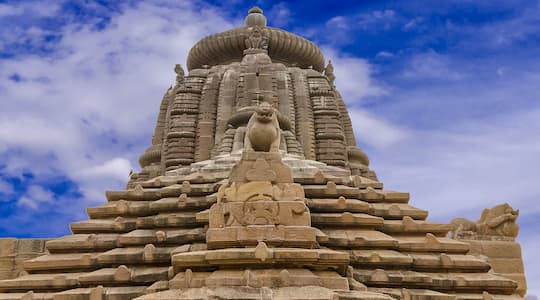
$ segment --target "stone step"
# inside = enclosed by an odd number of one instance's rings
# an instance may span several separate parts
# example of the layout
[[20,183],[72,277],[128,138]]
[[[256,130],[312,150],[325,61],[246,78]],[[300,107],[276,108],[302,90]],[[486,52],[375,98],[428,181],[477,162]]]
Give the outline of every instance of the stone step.
[[398,241],[392,237],[379,231],[366,229],[330,229],[324,228],[320,230],[328,236],[328,241],[320,244],[330,247],[339,247],[362,248],[377,248],[396,249],[398,246]]
[[198,288],[206,286],[214,287],[219,286],[225,287],[230,286],[274,287],[279,286],[293,286],[297,288],[304,286],[310,286],[314,288],[320,286],[332,289],[337,289],[348,290],[348,279],[333,271],[314,271],[307,269],[298,268],[278,268],[270,269],[266,268],[256,269],[228,269],[218,270],[211,272],[201,272],[193,271],[189,269],[183,272],[179,272],[175,276],[169,283],[169,288],[173,289]]
[[242,268],[281,265],[302,267],[308,265],[318,269],[326,267],[337,267],[342,266],[342,270],[349,263],[349,257],[347,253],[325,249],[274,248],[268,248],[264,242],[260,242],[257,247],[251,248],[230,248],[206,251],[188,252],[176,254],[172,257],[172,263],[176,273],[189,268],[205,267],[212,266],[219,267],[228,266],[226,267],[236,266]]
[[89,273],[81,274],[79,277],[80,284],[84,286],[99,285],[122,284],[133,284],[137,285],[142,284],[151,284],[157,281],[164,280],[168,280],[169,267],[146,267],[142,266],[132,267],[134,266],[128,267],[124,265],[120,265],[119,267],[113,268],[103,268]]
[[54,298],[55,293],[42,293],[30,291],[29,292],[23,293],[0,293],[0,300],[54,300],[53,296]]
[[425,220],[429,214],[426,210],[422,210],[405,203],[369,203],[369,210],[368,212],[372,215],[382,217],[386,219],[401,219],[406,216],[410,217],[416,220]]
[[198,222],[196,216],[196,212],[180,212],[178,213],[162,213],[157,215],[138,218],[137,223],[137,227],[142,229],[153,228],[163,228],[161,227],[169,228],[178,227],[187,228],[191,228],[203,225],[205,225]]
[[359,199],[360,195],[360,190],[355,187],[351,187],[335,183],[335,182],[330,181],[325,185],[303,185],[304,190],[306,198],[337,198],[341,196],[348,198],[352,198]]
[[490,293],[503,294],[512,294],[517,285],[514,281],[488,273],[427,273],[411,271],[375,269],[377,270],[358,269],[353,270],[353,277],[357,280],[369,286],[385,287],[406,286],[412,288],[425,288],[443,292],[447,291],[458,292],[481,292],[486,291]]
[[364,213],[368,213],[370,209],[370,205],[366,202],[356,199],[347,199],[344,197],[340,197],[337,199],[322,199],[318,198],[310,199],[306,199],[306,204],[311,212],[347,212]]
[[451,226],[448,224],[444,224],[419,220],[415,220],[408,216],[404,216],[402,220],[384,220],[384,223],[382,227],[378,227],[379,230],[385,233],[393,235],[401,234],[406,235],[422,234],[431,233],[437,236],[445,237],[451,229]]
[[[152,294],[145,295],[135,299],[138,300],[175,300],[208,299],[232,299],[255,300],[265,299],[280,300],[287,300],[291,299],[298,300],[394,300],[389,296],[384,294],[364,291],[353,291],[327,288],[319,286],[287,286],[271,288],[264,287],[260,288],[256,287],[250,287],[233,286],[229,287],[222,287],[218,289],[205,287],[197,288],[173,289]],[[319,281],[332,280],[335,278],[323,278]],[[303,277],[304,282],[309,278]]]
[[344,226],[351,227],[349,226],[372,227],[382,227],[384,224],[384,218],[377,217],[362,213],[356,213],[344,212],[342,213],[311,213],[311,223],[318,227]]
[[100,219],[88,220],[70,223],[70,228],[74,234],[83,233],[122,233],[131,231],[136,229],[136,218],[128,218],[119,217],[112,219]]
[[425,236],[413,237],[404,237],[406,236],[394,237],[397,239],[399,246],[399,250],[410,252],[434,252],[453,253],[464,254],[468,252],[469,248],[468,244],[451,239],[448,238],[438,237],[428,232]]
[[164,198],[151,202],[150,205],[150,210],[157,212],[165,212],[190,210],[200,210],[208,208],[217,201],[215,194],[206,196],[196,197],[188,196],[184,193],[179,196],[180,197]]
[[152,244],[148,244],[143,247],[117,248],[97,255],[97,262],[102,265],[139,264],[169,264],[171,259],[171,252],[177,247],[156,247]]
[[79,252],[106,251],[117,247],[117,241],[120,234],[74,234],[47,241],[46,244],[46,248],[52,253]]
[[94,219],[113,218],[118,216],[129,217],[145,216],[150,215],[154,213],[150,208],[151,201],[133,201],[120,200],[116,201],[112,201],[102,205],[95,207],[91,208],[87,208],[87,213],[90,218]]
[[410,197],[410,193],[399,192],[388,190],[380,190],[369,187],[365,189],[361,190],[358,198],[367,202],[378,203],[408,203]]
[[452,254],[428,254],[412,253],[408,255],[413,258],[413,268],[417,270],[430,270],[433,272],[463,271],[464,272],[487,272],[491,267],[487,262],[472,255]]
[[25,275],[14,279],[4,280],[0,281],[0,292],[30,291],[57,291],[71,288],[78,287],[79,283],[79,276],[84,273],[53,273],[51,274],[35,274]]
[[189,229],[181,229],[169,230],[165,229],[161,230],[153,229],[138,229],[125,234],[123,234],[118,237],[118,245],[123,246],[134,246],[150,244],[158,244],[179,245],[201,241],[205,241],[206,237],[206,228],[191,228]]
[[217,192],[219,185],[215,183],[197,184],[192,184],[186,180],[182,184],[176,184],[160,188],[144,188],[140,185],[137,185],[134,189],[130,189],[125,191],[107,191],[106,196],[108,201],[126,200],[139,201],[153,201],[168,197],[179,197],[183,192],[189,196],[202,196]]
[[385,294],[390,296],[395,299],[414,299],[437,300],[455,300],[455,295],[444,293],[438,292],[433,290],[425,289],[396,288],[386,288],[370,287],[366,290],[373,292]]
[[70,253],[68,254],[54,254],[44,255],[24,262],[23,265],[24,269],[29,272],[42,271],[82,270],[94,269],[98,267],[97,257],[100,253]]
[[130,300],[140,296],[144,295],[147,290],[147,286],[129,286],[113,287],[109,287],[97,286],[99,287],[80,288],[67,290],[62,292],[56,293],[54,296],[54,300],[92,300],[96,299],[111,300]]
[[350,259],[350,264],[354,266],[376,268],[392,267],[393,268],[397,267],[398,268],[411,266],[413,263],[413,258],[406,254],[401,253],[397,251],[389,250],[360,250],[357,249],[353,250],[348,250],[345,252],[349,253]]
[[450,295],[455,296],[455,300],[487,300],[485,299],[494,300],[523,300],[524,298],[516,294],[509,295],[505,294],[501,294],[489,293],[485,291],[481,293],[453,293]]

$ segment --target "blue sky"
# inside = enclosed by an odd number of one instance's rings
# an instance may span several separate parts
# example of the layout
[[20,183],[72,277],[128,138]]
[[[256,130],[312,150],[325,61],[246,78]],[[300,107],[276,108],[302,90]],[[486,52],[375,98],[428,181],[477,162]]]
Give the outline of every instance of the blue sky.
[[104,203],[104,189],[123,189],[130,169],[138,169],[137,158],[149,144],[162,94],[174,81],[174,63],[184,64],[191,45],[206,35],[241,25],[247,10],[253,5],[262,6],[271,26],[283,28],[313,40],[334,63],[338,86],[349,107],[359,144],[367,153],[386,188],[411,192],[411,204],[430,210],[430,220],[446,222],[459,215],[477,220],[483,208],[506,202],[520,209],[521,241],[525,257],[530,293],[540,295],[540,256],[536,250],[540,245],[536,229],[539,225],[540,138],[540,1],[532,1],[234,1],[205,2],[199,1],[30,1],[0,1],[0,236],[31,237],[60,236],[69,233],[68,223],[86,218],[84,208]]

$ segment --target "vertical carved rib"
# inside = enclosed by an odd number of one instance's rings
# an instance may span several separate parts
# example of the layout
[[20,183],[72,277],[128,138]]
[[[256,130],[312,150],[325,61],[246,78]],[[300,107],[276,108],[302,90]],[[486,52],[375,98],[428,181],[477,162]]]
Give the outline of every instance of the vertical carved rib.
[[286,116],[284,117],[290,118],[291,114],[291,103],[292,98],[290,98],[288,76],[288,72],[284,70],[285,71],[276,71],[275,73],[276,91],[276,95],[278,99],[278,103],[277,108],[281,115]]
[[296,108],[296,135],[297,139],[303,147],[304,151],[304,155],[307,159],[316,160],[315,147],[315,134],[313,124],[313,114],[311,102],[309,95],[306,77],[305,73],[298,68],[291,68],[290,70],[291,78],[293,85]]
[[195,140],[197,124],[197,119],[199,111],[199,104],[203,85],[207,76],[189,76],[185,78],[184,83],[176,89],[176,94],[168,113],[169,118],[168,122],[167,141],[167,150],[165,160],[165,166],[166,170],[171,170],[183,166],[188,165],[194,162],[195,144]]
[[347,151],[344,132],[341,123],[341,117],[332,89],[329,84],[326,77],[321,74],[316,74],[314,70],[312,74],[308,75],[309,90],[311,99],[313,104],[313,108],[315,131],[317,160],[324,162],[330,165],[339,166],[343,167],[347,165]]
[[237,96],[237,90],[238,72],[236,68],[229,68],[224,74],[219,89],[219,95],[217,108],[216,127],[214,143],[217,145],[220,143],[227,128],[227,122],[231,116],[234,108],[236,104],[235,100]]
[[222,73],[214,74],[210,75],[204,86],[202,91],[197,124],[197,131],[195,157],[195,161],[200,161],[209,159],[211,150],[214,146],[214,140],[217,108],[217,104],[219,93],[220,81]]
[[356,141],[352,127],[352,123],[348,112],[340,93],[335,90],[334,91],[337,106],[339,111],[341,115],[342,127],[344,131],[347,146],[356,146]]
[[233,128],[229,128],[225,133],[221,142],[216,149],[217,154],[226,154],[231,153],[233,146],[234,138],[236,131],[237,130]]
[[289,73],[286,73],[286,86],[289,102],[288,101],[289,107],[289,115],[288,115],[291,125],[291,131],[295,136],[296,130],[296,116],[294,96],[294,92],[291,77]]

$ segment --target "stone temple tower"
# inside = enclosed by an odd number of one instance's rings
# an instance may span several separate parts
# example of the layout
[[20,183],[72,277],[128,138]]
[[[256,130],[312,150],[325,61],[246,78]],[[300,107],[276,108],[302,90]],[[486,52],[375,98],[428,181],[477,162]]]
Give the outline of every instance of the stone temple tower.
[[[140,299],[420,299],[448,300],[521,299],[524,293],[523,284],[499,275],[483,257],[468,254],[472,244],[446,237],[453,226],[426,221],[427,211],[408,205],[409,194],[385,189],[369,166],[368,157],[358,148],[344,101],[334,85],[333,65],[326,63],[320,49],[310,41],[289,32],[268,26],[261,9],[255,7],[248,12],[244,26],[203,38],[190,50],[186,73],[180,65],[175,66],[176,84],[167,91],[162,100],[151,145],[140,158],[141,171],[131,175],[126,191],[107,191],[107,204],[87,209],[89,220],[71,223],[72,235],[50,240],[46,244],[48,254],[23,262],[24,272],[17,278],[0,281],[0,299],[53,299],[57,300]],[[519,245],[513,243],[517,228],[506,238],[506,231],[482,231],[482,236],[506,243],[520,255]],[[505,208],[499,213],[494,209],[492,217],[500,221],[497,225],[515,222],[515,218],[500,218],[513,211]],[[478,223],[456,222],[460,232],[473,232]]]

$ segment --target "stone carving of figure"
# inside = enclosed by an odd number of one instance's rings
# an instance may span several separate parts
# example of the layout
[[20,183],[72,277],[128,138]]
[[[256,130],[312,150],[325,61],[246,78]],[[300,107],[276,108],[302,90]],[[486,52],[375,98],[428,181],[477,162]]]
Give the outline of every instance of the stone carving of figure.
[[248,122],[244,142],[244,149],[248,151],[279,152],[280,138],[280,129],[276,111],[268,102],[262,102],[255,110]]
[[326,67],[325,68],[324,73],[329,80],[331,85],[334,86],[334,82],[336,78],[335,74],[334,73],[334,68],[332,63],[330,59]]
[[245,41],[245,45],[247,49],[265,49],[265,51],[268,47],[268,38],[266,35],[266,33],[262,27],[258,26],[254,26],[251,31],[250,35],[249,36]]
[[183,82],[184,81],[184,77],[185,73],[184,70],[180,64],[176,64],[174,70],[174,71],[177,75],[176,77],[176,81],[177,85]]
[[477,222],[474,222],[464,218],[457,218],[451,221],[452,229],[452,237],[457,238],[480,236],[497,236],[514,238],[518,235],[519,227],[516,222],[516,220],[519,215],[519,210],[514,210],[509,204],[505,203],[506,204],[501,204],[489,209],[484,209],[480,218]]

